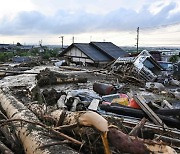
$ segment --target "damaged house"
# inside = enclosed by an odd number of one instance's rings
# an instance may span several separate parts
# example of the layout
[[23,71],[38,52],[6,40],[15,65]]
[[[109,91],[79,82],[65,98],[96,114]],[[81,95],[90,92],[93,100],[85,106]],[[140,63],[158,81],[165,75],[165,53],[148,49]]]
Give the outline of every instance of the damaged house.
[[117,46],[110,42],[92,42],[88,43],[74,43],[72,44],[59,55],[67,58],[73,62],[77,63],[78,64],[88,64],[97,66],[109,63],[110,62],[119,58],[119,57],[123,57],[128,56],[128,53],[127,53],[123,50]]

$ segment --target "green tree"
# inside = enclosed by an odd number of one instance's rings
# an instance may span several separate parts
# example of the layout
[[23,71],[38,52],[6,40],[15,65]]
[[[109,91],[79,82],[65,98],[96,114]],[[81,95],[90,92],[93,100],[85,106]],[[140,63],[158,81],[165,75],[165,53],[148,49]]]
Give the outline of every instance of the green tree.
[[169,62],[176,63],[177,61],[178,63],[179,57],[178,55],[172,55],[169,60]]
[[0,62],[3,62],[8,61],[14,56],[13,52],[0,52]]
[[49,52],[47,51],[46,51],[42,53],[42,58],[47,60],[48,59],[51,57]]

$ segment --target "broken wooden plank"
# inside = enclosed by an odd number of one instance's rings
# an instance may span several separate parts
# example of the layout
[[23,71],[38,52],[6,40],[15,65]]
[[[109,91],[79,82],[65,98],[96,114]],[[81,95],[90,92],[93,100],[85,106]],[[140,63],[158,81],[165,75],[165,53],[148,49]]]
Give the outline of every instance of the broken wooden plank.
[[164,128],[168,128],[157,115],[148,105],[146,101],[143,96],[142,96],[139,94],[134,94],[133,96],[135,100],[137,103],[141,108],[149,117],[155,124],[160,125]]
[[162,103],[170,109],[173,109],[173,107],[167,100],[163,100],[163,102]]

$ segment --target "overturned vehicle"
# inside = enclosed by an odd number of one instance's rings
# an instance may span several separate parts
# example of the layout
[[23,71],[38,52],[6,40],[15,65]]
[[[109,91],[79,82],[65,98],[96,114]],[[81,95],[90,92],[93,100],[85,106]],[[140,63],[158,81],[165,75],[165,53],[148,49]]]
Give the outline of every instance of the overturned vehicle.
[[111,68],[113,73],[120,74],[122,74],[123,78],[125,75],[126,77],[130,76],[134,76],[136,78],[140,80],[147,81],[155,81],[161,73],[162,69],[162,68],[158,62],[151,56],[147,50],[143,50],[137,57],[130,57],[120,58],[120,57],[112,64]]

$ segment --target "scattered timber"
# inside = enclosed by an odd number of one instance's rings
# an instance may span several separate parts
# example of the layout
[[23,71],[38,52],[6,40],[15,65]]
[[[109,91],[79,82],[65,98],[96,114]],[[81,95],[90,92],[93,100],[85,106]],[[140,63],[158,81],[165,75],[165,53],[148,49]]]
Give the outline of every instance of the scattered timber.
[[[50,138],[42,134],[42,132],[46,132],[46,130],[41,126],[33,125],[29,123],[23,122],[18,122],[20,123],[14,122],[13,122],[16,132],[17,135],[20,139],[23,145],[24,149],[24,151],[28,154],[34,153],[38,154],[39,153],[43,154],[48,153],[63,153],[61,152],[69,153],[73,153],[73,154],[77,153],[76,151],[71,149],[69,146],[63,145],[54,146],[50,148],[46,147],[48,148],[40,149],[39,147],[43,145],[47,144],[51,142],[55,142]],[[36,122],[38,123],[39,121],[35,115],[29,110],[20,102],[10,94],[6,91],[5,93],[3,90],[0,90],[0,104],[6,113],[8,118],[12,119],[22,119]]]

